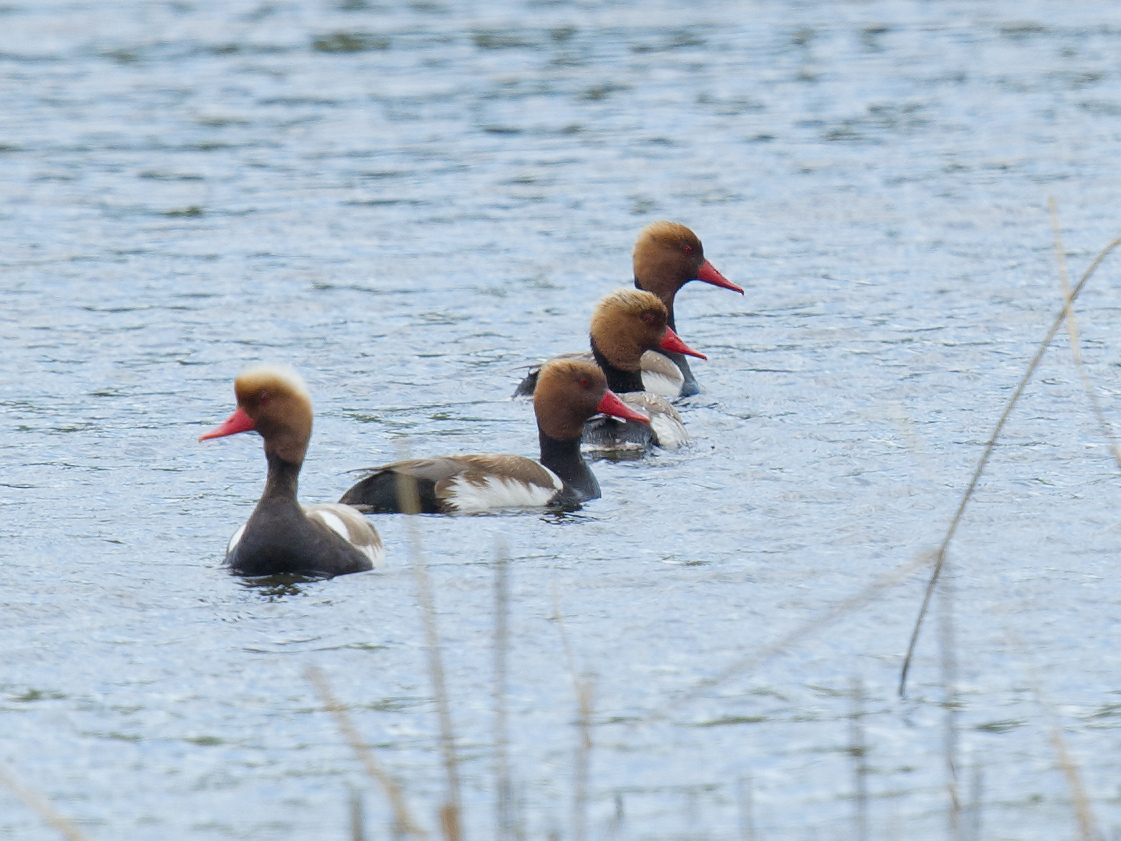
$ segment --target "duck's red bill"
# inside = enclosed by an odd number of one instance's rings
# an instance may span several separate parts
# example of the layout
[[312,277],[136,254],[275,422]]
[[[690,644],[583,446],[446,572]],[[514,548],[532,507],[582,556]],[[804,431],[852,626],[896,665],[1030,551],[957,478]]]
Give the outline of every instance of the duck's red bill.
[[723,288],[729,289],[744,294],[744,290],[739,286],[726,279],[707,259],[698,271],[696,279]]
[[649,424],[650,419],[645,415],[633,409],[622,401],[614,392],[607,390],[596,408],[598,412],[626,420],[631,420]]
[[671,328],[667,326],[664,336],[658,346],[663,350],[684,354],[707,360],[705,355],[690,348]]
[[198,440],[201,441],[253,430],[255,426],[254,422],[239,406],[226,421],[208,432],[200,436]]

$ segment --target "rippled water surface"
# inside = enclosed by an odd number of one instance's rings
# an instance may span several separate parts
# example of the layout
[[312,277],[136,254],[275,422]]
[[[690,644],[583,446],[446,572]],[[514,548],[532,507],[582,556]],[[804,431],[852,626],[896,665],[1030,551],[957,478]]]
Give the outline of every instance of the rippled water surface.
[[[251,586],[219,568],[224,543],[260,495],[265,465],[255,436],[195,443],[233,408],[232,379],[251,362],[286,361],[305,374],[316,400],[316,430],[300,487],[303,501],[334,500],[351,480],[345,471],[412,453],[537,450],[530,405],[507,400],[526,363],[583,346],[593,301],[630,280],[630,245],[644,223],[666,217],[694,227],[712,261],[746,296],[694,283],[678,296],[678,332],[711,359],[694,367],[704,390],[682,406],[695,445],[638,462],[596,464],[605,496],[574,516],[424,517],[417,523],[433,583],[462,768],[467,838],[494,837],[492,656],[496,543],[509,547],[511,588],[510,743],[517,816],[527,838],[571,837],[578,707],[556,615],[561,613],[576,669],[595,683],[588,817],[591,838],[857,838],[853,742],[866,742],[869,838],[947,838],[944,695],[936,611],[920,643],[907,701],[894,688],[927,573],[911,576],[843,616],[830,610],[938,545],[992,428],[1062,300],[1046,200],[1056,198],[1073,276],[1121,230],[1121,7],[1109,2],[618,2],[106,2],[9,0],[0,6],[1,559],[0,764],[94,839],[345,839],[351,790],[362,791],[371,837],[384,837],[391,814],[303,674],[318,665],[429,827],[445,788],[406,523],[381,516],[387,569],[284,589]],[[1062,334],[1030,385],[961,524],[952,549],[960,790],[987,838],[1063,840],[1080,833],[1053,734],[1060,733],[1103,834],[1121,829],[1121,689],[1118,474]],[[1121,266],[1107,260],[1079,300],[1080,348],[1106,417],[1121,420]],[[7,789],[0,789],[0,839],[59,837]],[[860,727],[853,724],[855,680],[864,692]]]

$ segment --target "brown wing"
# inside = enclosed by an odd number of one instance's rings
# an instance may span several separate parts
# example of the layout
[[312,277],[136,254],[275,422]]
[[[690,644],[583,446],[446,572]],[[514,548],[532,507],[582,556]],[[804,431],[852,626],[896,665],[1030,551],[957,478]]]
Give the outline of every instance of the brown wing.
[[425,513],[464,513],[509,508],[542,506],[563,489],[563,483],[555,474],[531,459],[510,455],[463,455],[439,458],[406,460],[376,468],[344,494],[340,501],[365,511],[391,513],[401,511],[398,488],[401,477],[415,481],[421,511]]
[[309,519],[317,521],[338,534],[369,558],[375,568],[381,568],[384,563],[384,547],[381,539],[372,523],[364,518],[361,513],[351,506],[336,503],[308,505],[301,506]]
[[437,482],[434,488],[435,496],[446,510],[461,513],[475,513],[510,508],[540,507],[548,505],[563,489],[563,483],[554,473],[531,459],[510,455],[466,455],[453,458],[463,467],[460,471]]

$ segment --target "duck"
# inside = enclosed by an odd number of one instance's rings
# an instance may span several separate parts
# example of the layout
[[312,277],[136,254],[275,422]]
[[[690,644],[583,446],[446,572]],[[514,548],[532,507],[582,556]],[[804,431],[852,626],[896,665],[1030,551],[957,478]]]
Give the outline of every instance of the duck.
[[[664,220],[650,223],[641,230],[635,242],[632,258],[635,288],[653,293],[662,301],[668,311],[668,326],[677,331],[673,303],[677,292],[687,283],[696,280],[744,294],[743,288],[729,281],[705,258],[701,241],[693,231],[684,225]],[[661,349],[643,354],[642,369],[645,390],[673,399],[688,397],[699,393],[699,386],[683,353]]]
[[[647,419],[626,405],[608,389],[606,376],[594,363],[579,359],[554,359],[541,366],[533,403],[539,433],[540,462],[518,455],[458,455],[400,461],[362,471],[367,474],[341,497],[340,502],[367,513],[402,513],[474,514],[509,509],[572,509],[601,496],[600,486],[581,454],[580,442],[585,422],[598,411],[624,419],[643,422]],[[415,488],[415,498],[408,500],[410,482]]]
[[[608,294],[597,303],[591,319],[589,331],[591,351],[585,354],[571,354],[559,358],[580,358],[594,360],[604,373],[608,386],[625,404],[649,417],[649,423],[640,423],[599,416],[591,418],[584,427],[583,446],[600,454],[645,449],[653,446],[675,449],[687,443],[689,438],[680,415],[667,398],[645,389],[646,376],[640,365],[647,352],[658,349],[704,359],[705,355],[690,348],[668,325],[668,310],[655,294],[638,289],[620,289]],[[518,386],[514,396],[533,393],[537,370],[533,369]]]
[[314,577],[330,577],[369,570],[384,563],[384,546],[374,526],[354,508],[338,504],[300,505],[297,500],[298,478],[311,437],[313,413],[310,396],[302,379],[293,371],[264,365],[244,372],[234,382],[237,407],[225,422],[200,436],[199,442],[255,430],[263,439],[268,471],[263,494],[247,522],[238,529],[228,543],[224,563],[233,573],[250,577],[292,574]]

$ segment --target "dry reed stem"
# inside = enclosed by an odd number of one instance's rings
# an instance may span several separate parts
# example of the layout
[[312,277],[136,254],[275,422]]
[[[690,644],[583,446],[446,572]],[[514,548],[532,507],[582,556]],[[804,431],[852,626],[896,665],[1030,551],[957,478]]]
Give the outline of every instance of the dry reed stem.
[[945,574],[940,581],[940,625],[941,673],[943,696],[944,720],[943,724],[944,754],[947,777],[947,793],[949,800],[948,823],[948,836],[951,841],[961,841],[961,801],[958,782],[957,767],[958,740],[956,684],[956,649],[953,616],[953,575]]
[[361,796],[357,791],[352,791],[350,802],[350,819],[351,841],[366,841],[365,828],[365,822],[363,804]]
[[[1014,408],[1058,331],[1065,320],[1068,307],[1064,306],[1063,310],[1057,315],[1004,409],[983,451],[975,470],[936,554],[937,559],[917,617],[900,676],[899,695],[904,697],[906,689],[906,681],[921,628],[933,592],[941,573],[949,545],[991,456],[996,443]],[[1069,302],[1073,303],[1103,260],[1121,244],[1121,237],[1113,241],[1100,252],[1069,295]]]
[[[1080,770],[1070,755],[1062,730],[1058,712],[1048,701],[1043,692],[1042,681],[1034,663],[1029,660],[1026,665],[1029,683],[1037,702],[1048,720],[1050,731],[1050,739],[1059,763],[1071,791],[1072,802],[1083,841],[1100,841],[1103,837],[1098,831],[1089,800],[1082,782]],[[1025,645],[1017,640],[1017,647],[1024,651],[1028,650]]]
[[758,649],[727,666],[719,673],[696,682],[691,686],[673,693],[661,706],[656,708],[648,718],[659,718],[668,715],[671,710],[687,703],[706,691],[758,665],[845,616],[867,605],[888,590],[908,580],[922,568],[931,565],[932,553],[926,553],[879,577],[852,596],[837,603],[820,614],[797,626],[766,647]]
[[1065,255],[1055,200],[1052,196],[1049,200],[1049,207],[1054,238],[1054,245],[1064,300],[1064,309],[1073,360],[1080,376],[1084,390],[1089,400],[1100,429],[1119,468],[1121,468],[1121,451],[1100,403],[1098,392],[1094,386],[1083,362],[1080,346],[1079,334],[1068,277]]
[[315,666],[307,666],[304,677],[312,684],[325,708],[332,714],[339,730],[355,752],[368,776],[379,784],[384,791],[394,814],[394,820],[400,832],[427,840],[427,833],[411,817],[401,789],[376,758],[372,750],[361,738],[347,710],[335,697],[323,672]]
[[421,510],[419,494],[415,479],[398,473],[397,488],[399,507],[406,516],[410,560],[417,586],[425,633],[429,672],[437,705],[442,757],[447,780],[448,802],[440,809],[440,822],[446,841],[462,841],[460,785],[454,735],[442,659],[441,646],[432,591],[422,550],[417,517]]
[[1072,798],[1083,841],[1099,841],[1102,837],[1098,831],[1089,800],[1086,794],[1078,767],[1070,755],[1060,727],[1056,721],[1051,724],[1051,740],[1056,752],[1058,760],[1071,790]]
[[738,805],[740,837],[742,841],[755,841],[756,837],[754,821],[753,786],[752,778],[748,775],[739,779],[738,784]]
[[970,821],[968,825],[969,829],[967,837],[968,841],[981,841],[983,782],[983,766],[979,760],[974,764],[970,790],[970,802],[969,811]]
[[852,684],[851,743],[849,751],[853,761],[855,814],[854,841],[868,841],[868,800],[867,781],[868,775],[866,738],[863,724],[864,708],[864,691],[863,684],[859,677],[853,677]]
[[592,747],[591,724],[593,709],[593,686],[589,676],[581,679],[576,670],[573,653],[568,638],[559,604],[558,592],[554,581],[552,592],[555,616],[578,704],[578,727],[579,737],[575,759],[572,816],[572,841],[587,841],[587,806],[589,782],[590,756]]
[[88,841],[88,837],[83,833],[67,818],[58,813],[45,798],[25,786],[15,778],[13,774],[0,766],[0,785],[6,788],[44,821],[55,829],[62,835],[71,841]]
[[495,681],[494,692],[495,735],[494,767],[496,794],[496,841],[509,841],[513,834],[512,817],[512,787],[508,757],[508,720],[506,704],[509,639],[509,587],[508,578],[509,558],[505,543],[500,540],[496,546],[494,628]]

